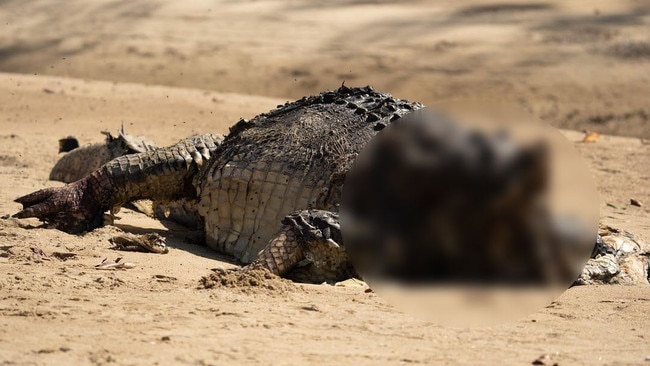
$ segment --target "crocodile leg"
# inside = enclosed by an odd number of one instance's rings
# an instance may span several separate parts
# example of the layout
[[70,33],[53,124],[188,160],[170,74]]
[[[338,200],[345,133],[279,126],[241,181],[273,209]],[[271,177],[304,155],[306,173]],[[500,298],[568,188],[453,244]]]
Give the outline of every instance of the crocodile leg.
[[207,134],[189,138],[171,146],[141,153],[122,156],[112,160],[82,179],[63,187],[47,188],[16,199],[15,201],[23,205],[23,209],[12,216],[19,218],[35,217],[51,224],[61,230],[72,233],[79,233],[91,230],[102,225],[104,211],[118,207],[131,200],[144,199],[151,199],[162,201],[196,197],[196,190],[193,184],[193,179],[201,167],[214,153],[217,148],[219,139],[215,136]]
[[[257,259],[242,270],[265,269],[276,275],[300,282],[312,283],[335,282],[359,276],[352,266],[343,246],[338,214],[320,210],[306,210],[295,212],[285,217],[282,222],[283,226],[279,232],[259,254]],[[591,259],[583,270],[575,284],[608,283],[624,283],[634,281],[645,281],[646,276],[650,280],[648,273],[647,247],[644,242],[633,238],[629,233],[614,237],[614,229],[601,227],[600,235],[612,235],[606,243],[599,234]],[[624,263],[631,268],[619,269],[619,263]],[[615,244],[625,249],[615,249]]]
[[357,275],[349,261],[342,243],[338,214],[327,211],[317,210],[304,210],[295,212],[285,217],[282,222],[283,225],[279,233],[259,254],[256,260],[248,266],[244,267],[244,271],[251,269],[264,268],[277,275],[289,278],[298,282],[319,283],[340,281]]

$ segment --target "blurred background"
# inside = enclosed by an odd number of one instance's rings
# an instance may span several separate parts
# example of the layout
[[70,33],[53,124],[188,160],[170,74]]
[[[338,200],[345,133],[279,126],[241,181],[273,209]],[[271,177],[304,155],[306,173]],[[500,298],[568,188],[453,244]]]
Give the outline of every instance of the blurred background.
[[315,0],[235,1],[199,0],[188,2],[165,0],[98,0],[94,1],[4,0],[0,2],[0,71],[162,85],[277,97],[291,99],[338,87],[343,81],[349,86],[371,85],[405,99],[421,101],[429,105],[456,99],[496,99],[517,105],[557,127],[650,138],[650,0],[597,1],[447,1]]

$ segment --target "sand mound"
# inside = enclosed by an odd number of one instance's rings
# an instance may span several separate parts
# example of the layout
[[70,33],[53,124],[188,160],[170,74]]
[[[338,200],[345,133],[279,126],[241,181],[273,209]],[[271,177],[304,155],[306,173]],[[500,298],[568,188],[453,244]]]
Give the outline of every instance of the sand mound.
[[214,268],[212,273],[201,278],[199,287],[204,289],[221,288],[239,289],[243,292],[248,293],[266,292],[271,291],[275,293],[283,293],[297,289],[297,285],[290,281],[277,276],[264,269],[255,269],[247,270]]

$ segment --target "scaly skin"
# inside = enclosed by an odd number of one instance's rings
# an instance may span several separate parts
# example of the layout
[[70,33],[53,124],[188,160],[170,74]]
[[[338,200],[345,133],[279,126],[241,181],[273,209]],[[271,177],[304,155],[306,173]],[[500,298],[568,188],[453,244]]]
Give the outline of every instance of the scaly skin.
[[279,276],[286,277],[299,282],[309,282],[314,283],[331,282],[358,276],[348,259],[343,243],[340,228],[338,214],[332,212],[320,210],[304,210],[290,214],[281,221],[283,225],[279,233],[259,254],[256,260],[243,270],[264,268]]
[[176,200],[182,198],[195,198],[195,191],[192,181],[201,166],[210,159],[211,155],[216,151],[218,138],[210,134],[190,137],[170,147],[158,149],[145,153],[126,155],[115,159],[106,164],[102,168],[111,187],[111,203],[116,207],[132,200],[143,199],[153,199],[164,202]]
[[[103,132],[106,136],[105,142],[76,148],[61,157],[50,172],[50,179],[69,183],[74,182],[88,175],[113,159],[121,156],[156,150],[155,145],[150,141],[129,135],[120,130],[117,138],[107,132]],[[132,202],[136,209],[153,217],[166,219],[188,227],[199,229],[203,229],[203,219],[198,215],[196,198],[192,197],[166,202],[152,202],[148,201]],[[213,136],[213,142],[218,145],[223,141],[223,135]]]
[[345,176],[356,156],[373,136],[392,121],[422,105],[397,99],[369,88],[342,88],[336,91],[304,98],[257,117],[250,121],[241,121],[234,126],[213,160],[197,175],[196,183],[199,193],[199,212],[205,220],[207,245],[220,252],[230,254],[243,263],[251,263],[277,232],[279,223],[284,217],[297,210],[314,209],[337,211],[341,196],[341,190]]
[[192,181],[199,169],[217,148],[215,142],[220,138],[209,134],[189,138],[169,147],[146,152],[118,157],[87,176],[69,185],[62,187],[44,189],[16,199],[16,202],[23,204],[24,209],[13,216],[18,218],[37,217],[61,230],[72,233],[80,233],[92,230],[102,225],[104,212],[120,206],[129,201],[141,199],[153,199],[163,202],[186,198],[191,199],[197,197]]

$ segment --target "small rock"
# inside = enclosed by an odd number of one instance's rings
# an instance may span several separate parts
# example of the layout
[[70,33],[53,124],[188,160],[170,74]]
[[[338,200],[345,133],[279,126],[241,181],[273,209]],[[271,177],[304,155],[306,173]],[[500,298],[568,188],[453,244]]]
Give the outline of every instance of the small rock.
[[641,202],[633,198],[631,199],[630,200],[630,204],[633,206],[642,207],[642,206]]

